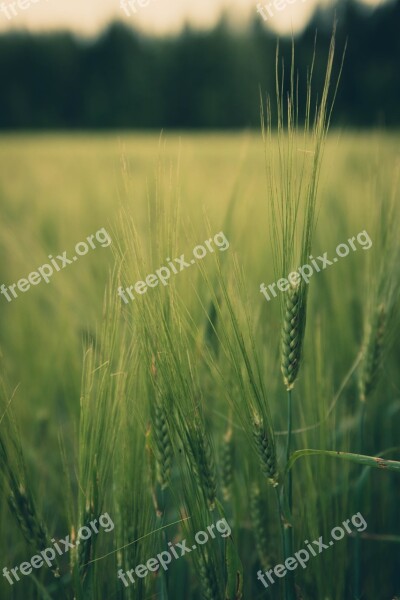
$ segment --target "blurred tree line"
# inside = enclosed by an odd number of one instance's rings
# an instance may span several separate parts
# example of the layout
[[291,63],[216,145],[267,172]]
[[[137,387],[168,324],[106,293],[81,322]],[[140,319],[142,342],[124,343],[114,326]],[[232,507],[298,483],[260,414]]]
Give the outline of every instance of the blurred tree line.
[[[149,38],[119,23],[114,23],[96,39],[80,39],[68,33],[35,35],[24,32],[3,34],[0,38],[0,129],[55,128],[217,128],[259,127],[260,92],[273,92],[277,36],[264,27],[262,19],[257,15],[245,32],[232,29],[224,17],[212,31],[200,32],[186,27],[178,37]],[[368,126],[392,126],[400,124],[400,0],[384,5],[372,12],[347,0],[338,4],[335,9],[339,20],[337,40],[340,51],[348,38],[348,47],[334,117],[341,125]],[[296,51],[299,70],[304,75],[312,56],[316,28],[318,30],[316,71],[315,78],[322,76],[332,27],[333,12],[320,9],[303,33],[296,38]],[[291,40],[286,38],[280,41],[281,52],[290,57]]]

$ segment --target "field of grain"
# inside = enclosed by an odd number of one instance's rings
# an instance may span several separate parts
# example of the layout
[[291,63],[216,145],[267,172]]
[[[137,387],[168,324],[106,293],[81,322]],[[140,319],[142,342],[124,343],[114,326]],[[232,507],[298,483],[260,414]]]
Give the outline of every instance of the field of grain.
[[[271,189],[261,133],[54,135],[2,135],[0,139],[0,284],[10,287],[65,251],[71,257],[77,244],[104,228],[113,242],[100,244],[25,292],[0,296],[0,354],[1,358],[0,451],[1,570],[0,597],[6,599],[230,599],[391,600],[400,594],[400,462],[399,289],[399,136],[376,131],[368,134],[332,130],[327,137],[318,190],[312,256],[335,256],[336,247],[363,232],[371,241],[309,278],[306,322],[289,321],[288,335],[304,328],[301,362],[291,394],[292,418],[291,453],[304,449],[333,452],[293,457],[291,503],[287,496],[287,391],[281,369],[281,338],[286,316],[279,298],[266,299],[259,288],[277,281],[271,225]],[[124,300],[118,293],[183,255],[191,265],[171,273],[168,280]],[[328,547],[312,556],[284,574],[274,568],[321,536]],[[68,536],[72,546],[46,565],[31,569],[21,564]],[[76,544],[78,530],[107,513],[113,525]],[[157,556],[186,539],[188,551],[172,556],[164,569]],[[212,239],[203,258],[190,262],[194,248]],[[271,570],[273,580],[266,588],[256,574]],[[334,541],[333,528],[342,527],[343,538]],[[274,192],[287,194],[283,178]],[[294,151],[300,155],[307,150],[296,142]]]

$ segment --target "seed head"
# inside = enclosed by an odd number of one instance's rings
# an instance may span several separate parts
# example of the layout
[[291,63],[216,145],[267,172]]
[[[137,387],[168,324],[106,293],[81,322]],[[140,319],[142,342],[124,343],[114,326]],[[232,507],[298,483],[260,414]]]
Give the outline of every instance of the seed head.
[[220,600],[220,595],[218,587],[218,582],[217,577],[215,572],[215,568],[211,561],[209,557],[206,553],[202,553],[199,558],[198,564],[199,570],[199,574],[201,579],[201,583],[202,593],[204,600]]
[[172,446],[170,438],[165,406],[161,402],[156,402],[154,410],[154,415],[153,419],[154,425],[153,429],[154,433],[156,465],[157,478],[162,490],[167,488],[169,484],[171,474],[172,454]]
[[205,495],[209,510],[213,510],[215,506],[216,494],[216,477],[213,453],[209,440],[205,434],[203,426],[198,418],[194,425],[190,430],[191,439],[190,446],[190,456],[195,477],[198,485]]
[[299,371],[305,327],[306,313],[305,293],[300,283],[291,285],[285,298],[285,308],[281,336],[281,369],[285,385],[288,390],[292,389]]
[[232,437],[232,431],[230,428],[223,437],[223,441],[221,447],[221,484],[222,494],[225,501],[229,501],[231,497],[233,478],[233,463],[234,445]]
[[379,377],[379,372],[381,368],[384,345],[384,340],[386,328],[386,312],[384,304],[380,304],[376,310],[373,319],[369,326],[365,339],[363,351],[363,362],[359,382],[360,398],[362,402],[365,402],[377,385]]
[[256,412],[253,416],[253,434],[256,448],[260,461],[262,471],[269,481],[274,487],[278,484],[278,475],[276,455],[273,441],[265,426],[261,417]]

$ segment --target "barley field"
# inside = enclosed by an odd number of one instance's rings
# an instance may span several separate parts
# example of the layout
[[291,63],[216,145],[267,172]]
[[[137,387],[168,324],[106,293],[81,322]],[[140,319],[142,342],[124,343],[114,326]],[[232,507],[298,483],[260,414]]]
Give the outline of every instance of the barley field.
[[[318,186],[313,186],[318,139],[271,131],[264,141],[260,132],[218,133],[0,135],[1,273],[0,351],[1,359],[0,449],[1,599],[162,599],[392,600],[400,594],[400,505],[399,248],[399,135],[379,131],[364,133],[332,129],[323,141]],[[261,290],[313,259],[316,265],[307,285],[300,277],[276,285],[268,300]],[[30,285],[17,283],[47,263],[53,273]],[[61,255],[71,257],[78,243],[85,241],[88,251],[62,267]],[[347,245],[347,255],[333,262],[339,244]],[[333,264],[323,268],[324,252]]]

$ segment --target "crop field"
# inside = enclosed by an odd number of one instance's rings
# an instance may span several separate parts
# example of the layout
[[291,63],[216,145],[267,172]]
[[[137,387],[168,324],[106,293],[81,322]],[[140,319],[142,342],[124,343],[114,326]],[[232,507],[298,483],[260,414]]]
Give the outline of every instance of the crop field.
[[11,134],[0,136],[0,303],[1,396],[0,401],[0,458],[1,564],[0,599],[258,600],[392,600],[400,595],[400,462],[399,222],[399,135],[376,131],[360,133],[332,128],[327,136],[280,131],[232,133]]

